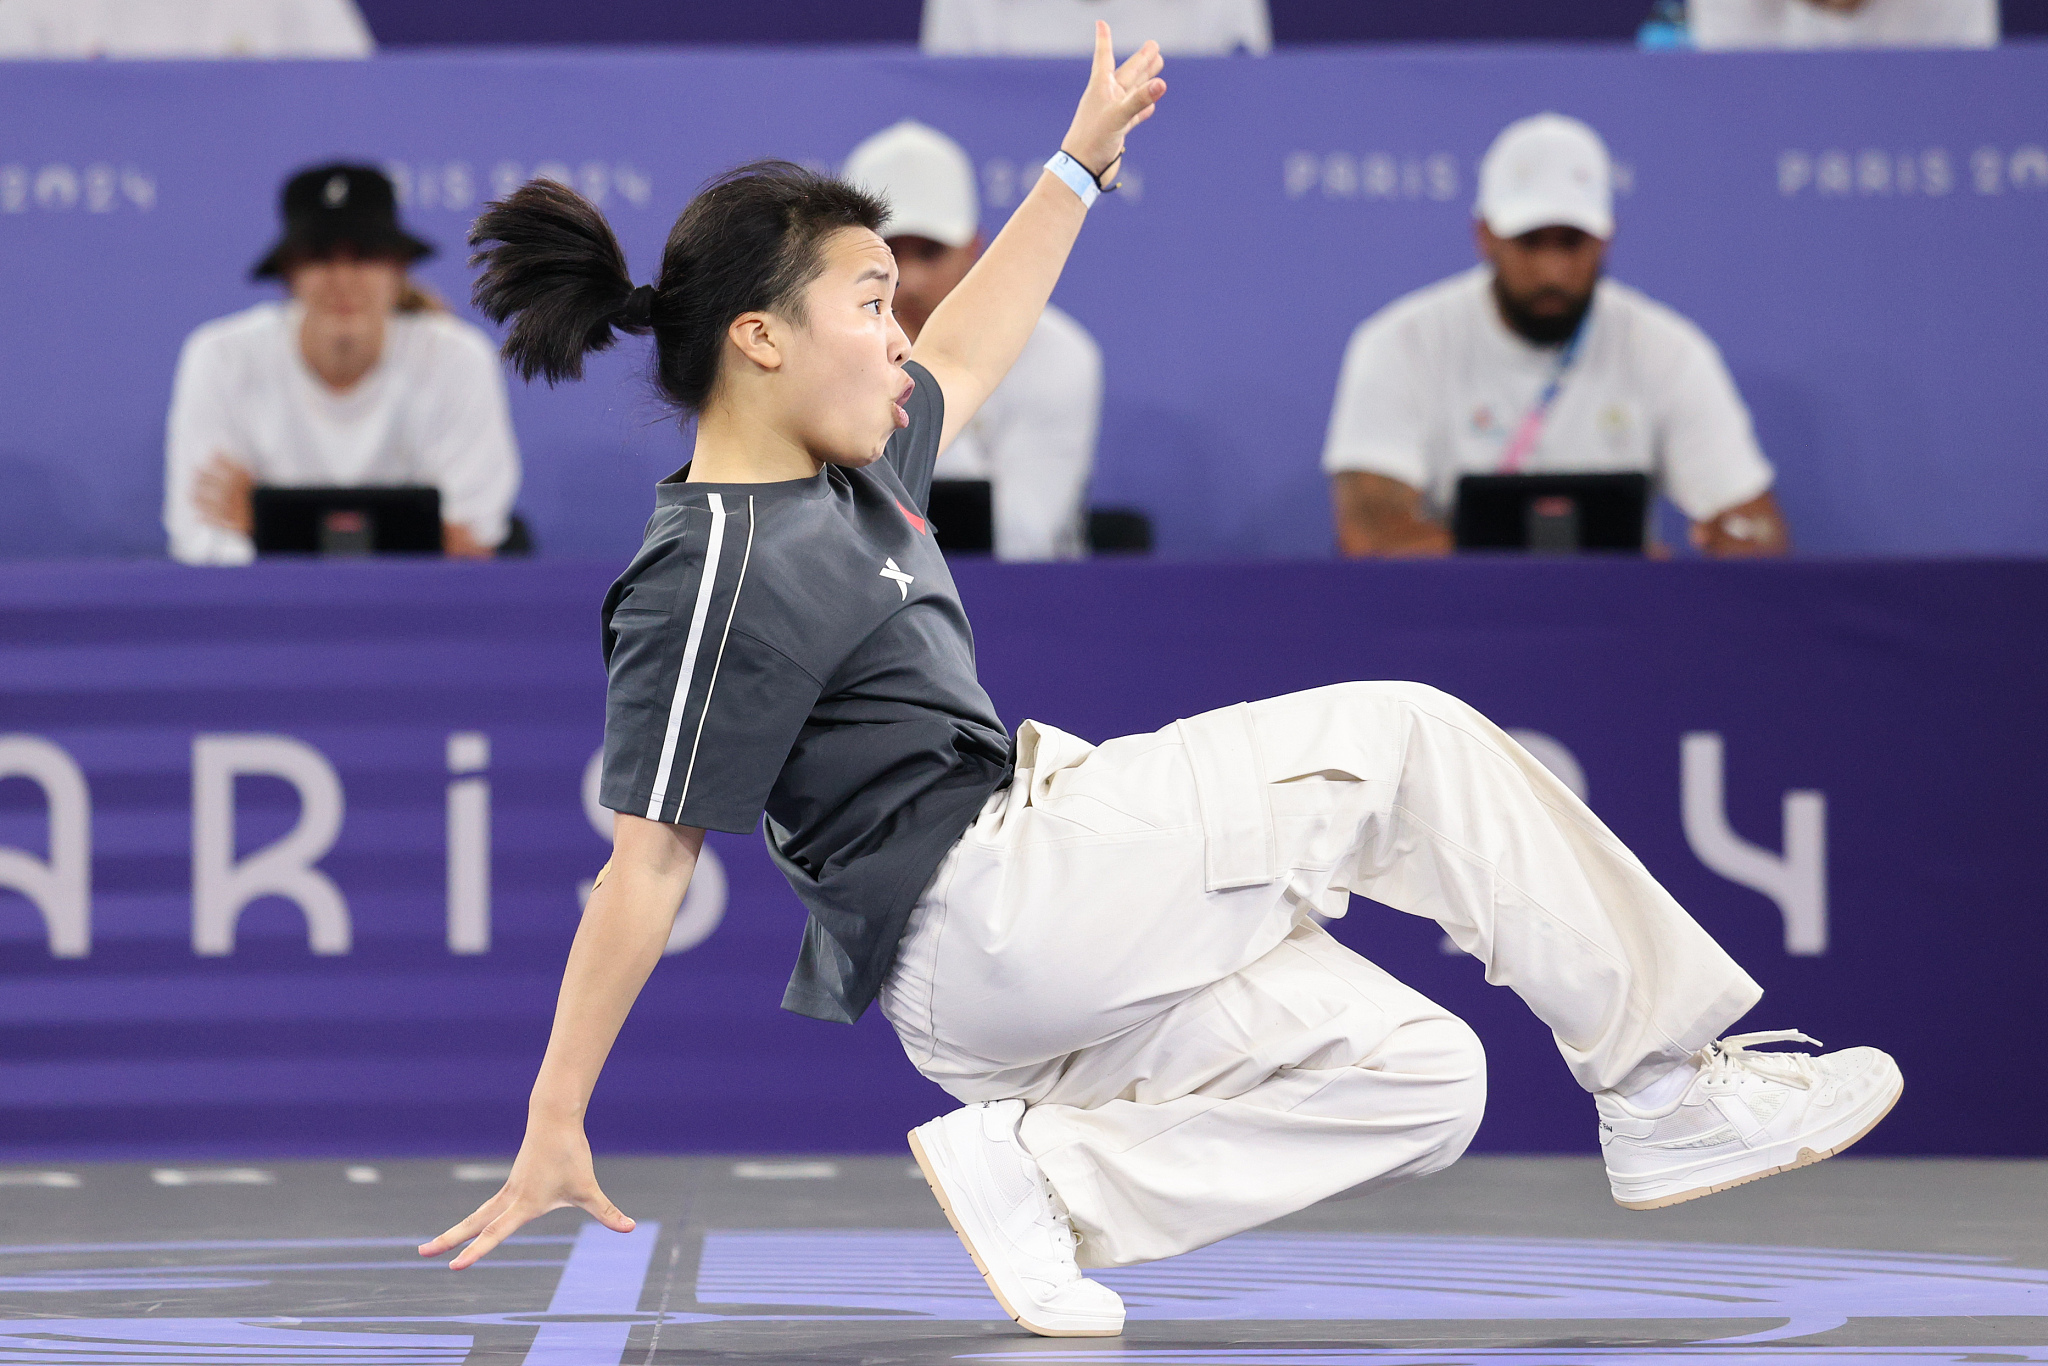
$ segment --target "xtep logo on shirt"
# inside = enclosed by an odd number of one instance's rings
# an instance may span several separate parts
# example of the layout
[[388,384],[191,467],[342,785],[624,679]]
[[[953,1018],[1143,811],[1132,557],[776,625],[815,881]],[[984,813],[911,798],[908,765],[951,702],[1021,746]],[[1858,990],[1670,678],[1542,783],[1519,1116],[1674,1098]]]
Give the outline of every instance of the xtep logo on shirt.
[[879,576],[894,581],[898,587],[903,599],[907,601],[908,587],[914,581],[914,577],[903,572],[892,558],[886,558],[884,566],[879,572]]
[[921,534],[927,530],[927,520],[914,512],[897,500],[897,505],[914,529]]

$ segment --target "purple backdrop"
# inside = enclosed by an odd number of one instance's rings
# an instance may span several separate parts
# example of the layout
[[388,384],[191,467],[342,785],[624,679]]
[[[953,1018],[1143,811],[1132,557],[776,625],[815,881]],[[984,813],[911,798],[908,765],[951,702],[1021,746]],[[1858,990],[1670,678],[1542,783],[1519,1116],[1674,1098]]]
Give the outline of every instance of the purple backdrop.
[[[1605,49],[1335,52],[1175,63],[1168,106],[1133,141],[1129,189],[1098,208],[1057,296],[1104,344],[1107,396],[1095,501],[1150,509],[1163,553],[1176,557],[1327,556],[1330,518],[1317,456],[1344,340],[1358,321],[1397,295],[1467,265],[1475,159],[1503,123],[1545,107],[1584,116],[1607,135],[1624,170],[1614,273],[1687,312],[1720,341],[1754,410],[1799,541],[1808,551],[1917,554],[2048,552],[2048,474],[2034,397],[2048,359],[2048,278],[2040,246],[2048,215],[2048,45],[1989,52],[1654,57]],[[445,251],[425,277],[452,299],[467,296],[460,240],[482,197],[537,171],[565,176],[602,197],[642,273],[690,188],[715,169],[768,153],[834,165],[868,131],[913,114],[955,133],[979,163],[992,224],[1066,124],[1082,71],[1071,61],[928,61],[900,54],[731,52],[393,56],[366,63],[15,64],[0,84],[0,265],[9,306],[0,341],[10,420],[0,439],[0,555],[160,552],[161,423],[178,342],[195,324],[265,297],[244,275],[271,235],[274,187],[290,167],[340,153],[390,162],[409,191],[408,217]],[[637,348],[626,347],[578,387],[521,389],[514,410],[528,465],[523,505],[547,554],[603,556],[637,540],[648,482],[680,463],[679,441],[639,384]]]
[[[28,900],[0,891],[0,1154],[256,1150],[271,1153],[501,1150],[515,1142],[577,908],[576,887],[606,856],[579,793],[602,726],[596,607],[613,565],[272,565],[257,573],[122,565],[0,568],[0,756],[34,736],[81,769],[90,808],[90,953],[57,959]],[[1461,694],[1506,725],[1542,731],[1576,756],[1595,808],[1771,991],[1749,1027],[1801,1027],[1834,1045],[1869,1042],[1897,1051],[1911,1080],[1904,1103],[1865,1147],[1878,1152],[2044,1153],[2041,1128],[2012,1089],[2029,1058],[2047,935],[2037,908],[2048,859],[2038,832],[2048,748],[2038,706],[2048,562],[1677,564],[1475,561],[1446,564],[959,566],[991,693],[1010,722],[1032,714],[1098,741],[1218,705],[1353,678],[1416,678]],[[702,943],[663,962],[621,1041],[591,1117],[596,1142],[610,1149],[892,1149],[945,1099],[913,1073],[878,1015],[846,1029],[776,1010],[802,917],[755,838],[712,836],[730,884],[723,919]],[[194,952],[195,738],[255,734],[287,737],[333,769],[344,799],[337,840],[316,862],[346,904],[350,951],[313,953],[303,912],[275,896],[248,906],[228,955]],[[1474,1022],[1491,1051],[1492,1105],[1480,1148],[1588,1151],[1592,1117],[1539,1026],[1468,959],[1444,954],[1433,925],[1359,902],[1337,933]],[[1785,793],[1817,790],[1824,804],[1826,952],[1792,956],[1779,904],[1708,869],[1681,821],[1681,740],[1694,732],[1722,737],[1726,817],[1736,836],[1776,854]],[[449,785],[489,785],[490,949],[459,955],[448,948]],[[48,851],[43,791],[16,776],[0,780],[0,880],[22,881]],[[300,800],[282,779],[236,783],[235,855],[255,856],[301,821]],[[451,778],[449,736],[471,732],[489,743],[482,770]]]

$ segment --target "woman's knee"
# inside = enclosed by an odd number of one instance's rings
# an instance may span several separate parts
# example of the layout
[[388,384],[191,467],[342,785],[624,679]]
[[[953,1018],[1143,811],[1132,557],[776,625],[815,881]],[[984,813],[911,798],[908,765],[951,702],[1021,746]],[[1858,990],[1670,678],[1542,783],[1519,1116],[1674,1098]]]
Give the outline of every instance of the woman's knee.
[[1416,1021],[1401,1028],[1386,1064],[1409,1074],[1427,1077],[1433,1083],[1427,1123],[1433,1146],[1421,1171],[1437,1171],[1452,1164],[1468,1148],[1483,1118],[1486,1098],[1486,1063],[1483,1045],[1473,1029],[1455,1016],[1443,1015]]

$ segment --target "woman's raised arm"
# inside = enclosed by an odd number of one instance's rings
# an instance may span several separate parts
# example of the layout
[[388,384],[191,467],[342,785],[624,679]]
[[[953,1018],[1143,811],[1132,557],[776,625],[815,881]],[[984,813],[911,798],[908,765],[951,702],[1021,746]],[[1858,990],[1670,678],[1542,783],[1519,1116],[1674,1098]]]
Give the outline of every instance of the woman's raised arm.
[[[1078,235],[1086,210],[1075,192],[1048,170],[1038,181],[975,266],[934,311],[921,332],[911,357],[931,371],[946,399],[941,449],[948,445],[1006,375],[1030,337]],[[1122,156],[1126,132],[1151,115],[1167,84],[1156,77],[1164,64],[1156,44],[1149,41],[1120,66],[1115,66],[1109,26],[1098,20],[1091,78],[1060,148],[1106,184]]]

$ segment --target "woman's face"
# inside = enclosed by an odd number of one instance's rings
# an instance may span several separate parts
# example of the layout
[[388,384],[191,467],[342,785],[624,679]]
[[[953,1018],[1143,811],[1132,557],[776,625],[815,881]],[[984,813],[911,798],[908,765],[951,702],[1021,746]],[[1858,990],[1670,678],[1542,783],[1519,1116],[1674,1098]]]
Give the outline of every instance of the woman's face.
[[311,313],[336,322],[385,317],[395,310],[404,288],[405,267],[395,260],[379,258],[363,259],[344,249],[329,257],[301,262],[290,268],[286,279],[291,293]]
[[897,269],[892,254],[879,235],[857,227],[836,232],[822,244],[823,270],[805,289],[806,325],[789,330],[783,368],[792,434],[817,460],[857,468],[879,459],[890,437],[909,421],[904,407],[914,386],[903,366],[912,348],[892,312]]

